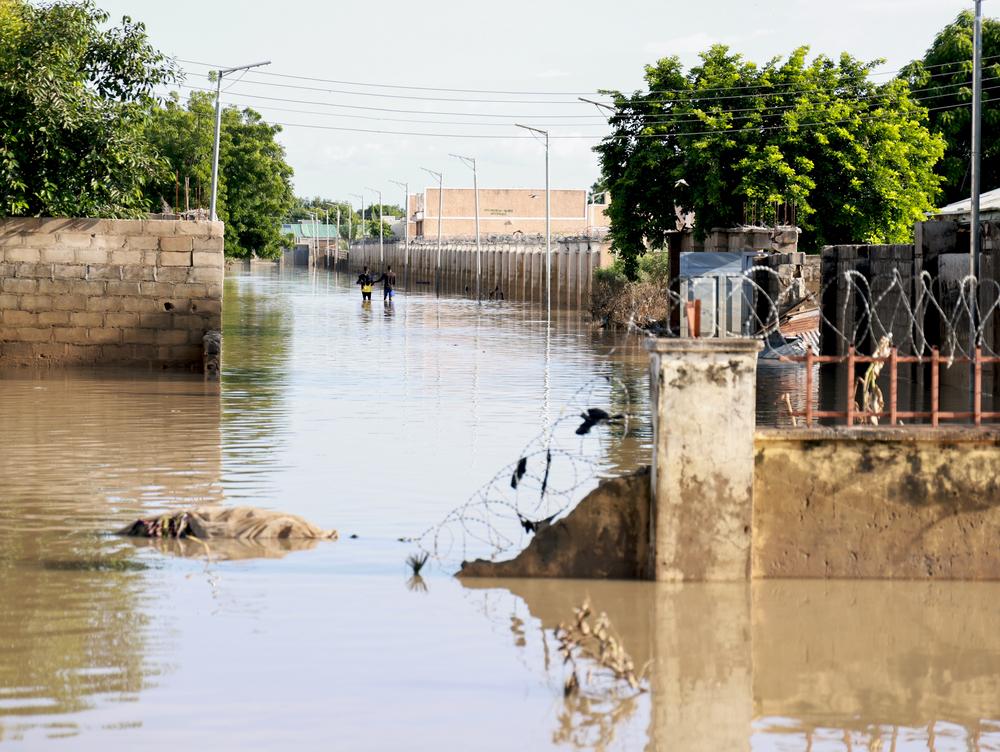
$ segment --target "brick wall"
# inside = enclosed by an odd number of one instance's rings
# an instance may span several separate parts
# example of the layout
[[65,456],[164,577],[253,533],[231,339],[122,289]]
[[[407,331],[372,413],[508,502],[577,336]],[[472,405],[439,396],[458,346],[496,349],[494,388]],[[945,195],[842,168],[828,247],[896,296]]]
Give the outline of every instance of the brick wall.
[[166,220],[0,219],[0,365],[45,364],[123,364],[200,369],[202,361],[202,338],[206,331],[220,330],[224,263],[222,223]]

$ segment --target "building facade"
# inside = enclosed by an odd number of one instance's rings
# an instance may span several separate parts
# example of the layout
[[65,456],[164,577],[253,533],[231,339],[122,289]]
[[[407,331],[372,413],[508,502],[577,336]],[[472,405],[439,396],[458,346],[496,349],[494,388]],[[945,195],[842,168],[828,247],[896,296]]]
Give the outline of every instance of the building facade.
[[[546,228],[546,202],[544,189],[505,189],[479,188],[479,222],[481,237],[510,237],[544,235]],[[445,188],[441,196],[441,214],[439,218],[439,189],[435,187],[409,196],[410,237],[436,238],[440,221],[442,237],[450,238],[470,238],[476,235],[475,191],[471,188]],[[607,232],[607,204],[594,204],[586,189],[551,190],[551,231],[554,236],[601,236]]]

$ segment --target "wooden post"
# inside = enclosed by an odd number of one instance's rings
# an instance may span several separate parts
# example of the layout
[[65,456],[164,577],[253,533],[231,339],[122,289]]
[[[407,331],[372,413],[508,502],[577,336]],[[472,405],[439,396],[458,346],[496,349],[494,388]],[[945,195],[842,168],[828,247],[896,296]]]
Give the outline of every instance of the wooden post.
[[931,425],[935,427],[939,425],[939,419],[938,415],[939,405],[939,353],[937,348],[932,348],[931,355]]
[[813,378],[813,354],[811,346],[807,345],[805,365],[806,369],[805,393],[805,423],[807,428],[811,427],[813,414],[813,398],[812,394]]
[[982,422],[982,351],[981,347],[976,347],[974,354],[974,387],[973,418],[975,426],[980,426]]
[[700,337],[701,310],[701,301],[697,299],[685,303],[686,316],[688,327],[688,336],[695,338]]
[[854,422],[855,374],[855,349],[853,345],[848,350],[846,379],[847,383],[846,392],[846,422],[847,426],[853,426]]
[[890,402],[889,406],[890,418],[890,425],[896,426],[898,422],[898,409],[897,405],[898,393],[898,349],[894,346],[890,351],[889,361],[890,367]]

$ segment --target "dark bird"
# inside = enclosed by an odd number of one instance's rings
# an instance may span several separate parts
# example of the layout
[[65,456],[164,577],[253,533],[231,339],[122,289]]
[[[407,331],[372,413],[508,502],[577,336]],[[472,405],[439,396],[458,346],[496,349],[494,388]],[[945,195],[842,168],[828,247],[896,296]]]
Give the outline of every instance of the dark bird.
[[525,531],[525,532],[536,533],[540,532],[550,526],[558,513],[554,514],[541,520],[535,521],[530,520],[519,514],[518,515],[521,524]]
[[583,435],[588,434],[593,427],[602,423],[610,423],[622,420],[625,415],[619,414],[612,416],[602,409],[596,408],[590,408],[579,416],[583,419],[583,423],[574,431],[578,435]]
[[551,450],[547,450],[546,455],[546,464],[540,494],[543,498],[547,489],[552,459]]
[[516,490],[520,481],[526,473],[527,460],[526,456],[519,459],[519,460],[511,478],[511,487]]

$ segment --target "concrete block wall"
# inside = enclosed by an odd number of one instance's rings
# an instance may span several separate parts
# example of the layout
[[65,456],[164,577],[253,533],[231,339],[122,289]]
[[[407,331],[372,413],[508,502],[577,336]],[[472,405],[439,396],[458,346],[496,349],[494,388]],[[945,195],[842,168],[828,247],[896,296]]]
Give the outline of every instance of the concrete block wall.
[[223,223],[206,221],[21,218],[0,220],[0,365],[128,364],[201,370],[203,337],[208,330],[221,330],[222,286],[224,270]]

